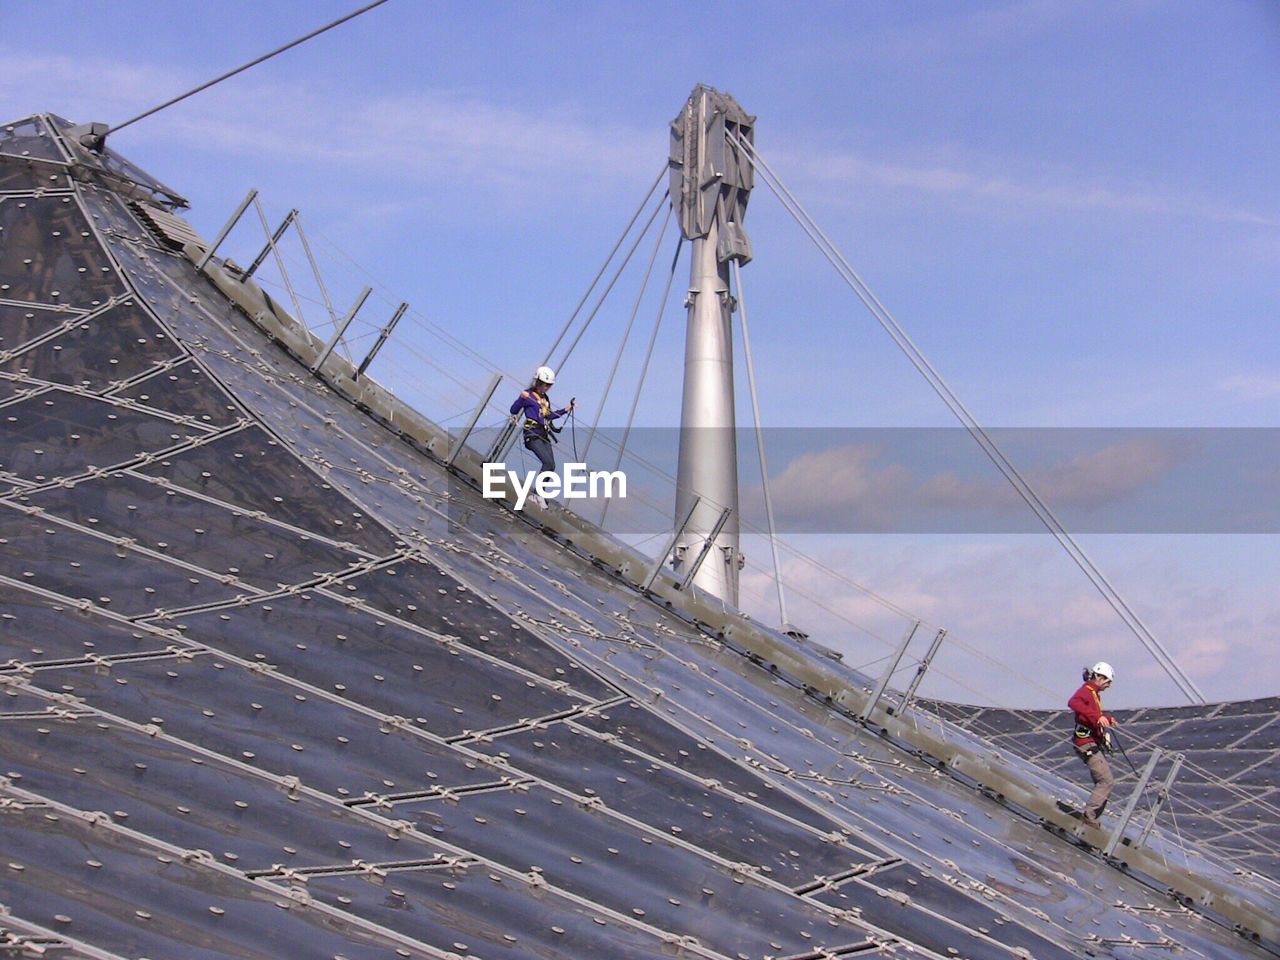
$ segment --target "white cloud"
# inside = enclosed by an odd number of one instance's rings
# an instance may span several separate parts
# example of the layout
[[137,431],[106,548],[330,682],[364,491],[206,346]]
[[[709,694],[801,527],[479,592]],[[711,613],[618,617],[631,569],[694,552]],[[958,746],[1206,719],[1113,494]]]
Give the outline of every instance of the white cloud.
[[1104,179],[1082,180],[1074,171],[1058,170],[1047,173],[1024,171],[1002,176],[986,173],[983,169],[1014,167],[1009,160],[996,157],[973,158],[973,170],[923,159],[890,161],[847,151],[833,152],[807,148],[773,151],[765,158],[778,172],[789,171],[815,185],[833,203],[843,196],[858,196],[876,188],[929,195],[935,204],[940,199],[979,201],[985,206],[997,205],[1001,210],[1027,215],[1048,210],[1086,210],[1133,215],[1147,215],[1274,227],[1280,225],[1280,219],[1275,212],[1260,212],[1227,205],[1212,198],[1189,196],[1183,191],[1162,192],[1149,185]]
[[890,529],[899,511],[901,492],[911,481],[909,473],[902,465],[874,463],[882,451],[870,445],[858,444],[803,454],[791,461],[771,485],[781,522],[821,530],[831,523],[833,515],[841,518],[837,523],[843,528]]
[[[913,617],[926,621],[895,683],[904,684],[938,626],[950,631],[923,691],[926,696],[1010,706],[1059,707],[1077,683],[1082,665],[1103,657],[1116,665],[1120,679],[1109,700],[1115,707],[1185,703],[1172,680],[1048,537],[1008,537],[989,540],[888,537],[804,537],[796,542],[815,562],[789,557],[783,562],[790,617],[817,641],[845,652],[845,662],[876,676]],[[1099,559],[1122,594],[1211,701],[1273,695],[1280,683],[1280,666],[1268,652],[1279,640],[1280,605],[1274,596],[1239,583],[1229,568],[1207,576],[1198,559],[1198,538],[1106,538]],[[743,581],[759,618],[771,622],[777,615],[771,576],[755,570]],[[1280,562],[1280,538],[1246,538],[1251,563],[1267,570]],[[901,611],[842,581],[837,573],[872,588]]]
[[1239,399],[1252,402],[1272,400],[1280,397],[1280,375],[1256,374],[1240,374],[1227,377],[1218,383],[1219,389]]
[[[154,137],[236,156],[276,157],[296,168],[327,165],[412,182],[494,190],[516,201],[547,194],[560,198],[645,182],[656,173],[666,152],[664,128],[637,128],[576,108],[531,112],[448,90],[427,90],[392,96],[375,96],[268,81],[246,74],[150,118],[120,137]],[[805,180],[832,203],[878,188],[981,203],[1028,213],[1046,210],[1080,209],[1271,226],[1280,225],[1277,214],[1231,207],[1214,200],[1120,181],[1080,180],[1071,171],[1029,172],[995,175],[984,171],[1010,169],[1007,157],[971,157],[972,169],[927,159],[892,160],[814,146],[825,137],[814,131],[789,149],[771,150],[768,159],[791,180]],[[72,120],[105,119],[116,123],[199,80],[163,66],[18,55],[0,61],[0,99],[15,116],[36,110],[83,111]],[[1062,16],[1061,3],[1032,3],[1033,17],[998,10],[963,18],[964,29],[977,37],[998,35],[1011,26]]]
[[[359,94],[270,81],[245,74],[153,116],[119,135],[121,149],[127,140],[162,137],[168,142],[206,153],[281,159],[295,170],[332,165],[366,177],[376,175],[389,190],[407,181],[475,191],[494,190],[514,199],[550,194],[561,197],[625,183],[647,182],[658,172],[665,154],[665,130],[635,130],[607,117],[581,115],[571,109],[531,112],[448,91],[434,90],[386,96]],[[65,111],[67,102],[86,114],[68,119],[119,121],[192,84],[192,78],[166,67],[130,65],[108,60],[80,62],[62,56],[16,56],[0,61],[0,99],[15,116],[41,110]],[[51,79],[56,78],[57,102],[50,102]]]
[[[770,484],[780,527],[804,532],[915,529],[950,529],[955,525],[988,523],[991,510],[1000,515],[1031,518],[1032,514],[1013,488],[992,468],[987,476],[963,477],[949,469],[922,476],[895,460],[894,452],[869,444],[848,444],[796,456]],[[1155,484],[1190,454],[1173,440],[1143,435],[1111,443],[1065,460],[1021,468],[1022,474],[1051,509],[1065,507],[1085,510],[1120,503]],[[745,491],[748,512],[755,512],[760,492],[756,484]]]

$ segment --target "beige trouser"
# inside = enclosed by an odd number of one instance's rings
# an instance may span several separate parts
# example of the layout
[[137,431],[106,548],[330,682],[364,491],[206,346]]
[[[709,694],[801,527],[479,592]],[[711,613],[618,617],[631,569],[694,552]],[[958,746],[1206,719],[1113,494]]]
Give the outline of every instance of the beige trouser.
[[1086,750],[1077,747],[1077,753],[1089,769],[1094,786],[1084,811],[1086,818],[1093,819],[1099,818],[1115,785],[1115,780],[1104,753],[1096,748],[1089,757],[1085,756]]

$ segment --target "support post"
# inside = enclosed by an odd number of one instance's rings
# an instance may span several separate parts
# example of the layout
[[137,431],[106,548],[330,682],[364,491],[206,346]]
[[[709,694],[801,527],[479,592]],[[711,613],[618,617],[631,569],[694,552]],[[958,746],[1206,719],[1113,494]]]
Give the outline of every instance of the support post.
[[690,521],[700,501],[700,497],[695,497],[663,550],[659,555],[647,574],[643,587],[643,592],[649,592],[663,567],[672,553]]
[[677,588],[682,591],[687,589],[693,581],[706,558],[717,545],[717,540],[733,513],[731,508],[725,507],[710,532],[706,535],[698,555],[691,565],[687,567],[682,580]]
[[202,272],[218,248],[241,218],[250,205],[258,196],[257,188],[253,188],[248,193],[231,217],[217,235],[215,239],[196,265],[196,270]]
[[502,374],[496,374],[492,379],[487,390],[469,419],[463,431],[454,444],[449,453],[445,463],[446,467],[452,467],[456,459],[492,398],[502,378]]
[[1157,765],[1163,754],[1160,748],[1156,747],[1141,774],[1138,783],[1129,798],[1123,811],[1119,822],[1112,832],[1103,849],[1104,856],[1111,857],[1118,846]]
[[295,229],[319,290],[321,294],[330,320],[336,322],[337,316],[334,309],[325,284],[311,249],[299,215],[295,220]]
[[381,330],[375,343],[358,368],[356,376],[362,376],[376,355],[385,343],[399,321],[408,309],[408,302],[401,302],[391,319]]
[[1150,813],[1150,816],[1133,845],[1137,847],[1143,846],[1148,836],[1155,825],[1158,816],[1167,802],[1171,791],[1172,785],[1185,759],[1182,753],[1172,755],[1171,766],[1159,791]]
[[939,629],[925,655],[920,662],[914,675],[896,711],[900,715],[905,714],[915,696],[917,689],[947,633],[946,629]]
[[268,255],[280,241],[287,230],[299,213],[297,209],[291,209],[283,221],[272,234],[268,241],[243,274],[245,279],[250,278],[262,264]]
[[313,374],[320,369],[326,361],[372,291],[372,287],[366,286],[361,293],[349,311],[339,324],[334,334],[310,369]]
[[875,687],[859,715],[859,719],[864,722],[869,721],[872,713],[882,696],[908,647],[920,625],[921,621],[915,620],[906,632],[898,648],[890,658],[890,662]]
[[485,462],[499,462],[503,461],[507,452],[519,429],[518,419],[517,415],[511,415],[500,430],[485,458]]
[[742,225],[753,178],[751,164],[735,144],[737,138],[752,140],[754,121],[730,95],[699,84],[671,125],[671,201],[679,216],[682,236],[691,241],[690,276],[675,514],[681,516],[695,496],[703,502],[683,535],[675,569],[688,581],[688,556],[706,537],[716,515],[715,505],[721,505],[730,512],[716,532],[725,562],[703,566],[696,576],[697,585],[730,604],[738,603],[740,566],[737,455],[731,317],[734,305],[729,286],[729,263],[750,261],[750,242]]

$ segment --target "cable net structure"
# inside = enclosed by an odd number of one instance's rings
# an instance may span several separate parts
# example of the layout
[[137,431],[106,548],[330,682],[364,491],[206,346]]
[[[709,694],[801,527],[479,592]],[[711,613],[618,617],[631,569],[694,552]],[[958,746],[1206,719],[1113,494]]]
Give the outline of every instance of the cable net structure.
[[480,458],[361,373],[329,330],[310,330],[182,224],[182,198],[116,154],[85,151],[64,119],[40,113],[0,127],[0,780],[0,951],[18,956],[238,958],[676,957],[699,958],[952,957],[1059,960],[1081,956],[1231,958],[1274,955],[1274,885],[1165,830],[1120,846],[1117,870],[1052,804],[1080,800],[1081,788],[927,711],[890,714],[867,697],[874,680],[708,600],[566,512],[519,513],[479,494],[472,472]]

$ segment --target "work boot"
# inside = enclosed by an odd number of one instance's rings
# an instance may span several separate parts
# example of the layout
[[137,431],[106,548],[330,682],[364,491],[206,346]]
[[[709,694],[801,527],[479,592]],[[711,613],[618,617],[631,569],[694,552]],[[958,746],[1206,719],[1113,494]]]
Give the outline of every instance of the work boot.
[[1099,817],[1087,811],[1085,811],[1082,816],[1082,821],[1086,826],[1101,829],[1101,825]]

